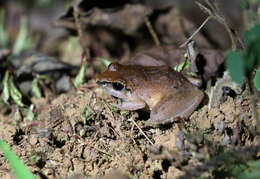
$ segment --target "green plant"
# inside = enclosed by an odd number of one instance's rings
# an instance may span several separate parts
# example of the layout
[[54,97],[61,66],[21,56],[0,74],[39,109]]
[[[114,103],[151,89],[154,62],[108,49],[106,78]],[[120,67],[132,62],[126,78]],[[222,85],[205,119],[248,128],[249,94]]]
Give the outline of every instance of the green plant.
[[[20,22],[19,31],[18,33],[15,41],[12,48],[12,53],[13,55],[17,55],[23,51],[28,49],[32,47],[32,40],[29,35],[29,29],[28,27],[27,18],[23,16],[23,17],[20,18]],[[9,35],[6,29],[5,28],[5,11],[2,9],[0,9],[0,48],[6,48],[8,47],[9,39]]]
[[251,27],[255,25],[256,24],[260,23],[258,15],[258,11],[257,13],[252,7],[258,6],[257,5],[260,1],[258,0],[241,0],[241,7],[243,8],[245,19],[245,24],[246,26]]
[[260,91],[260,68],[259,70],[260,64],[260,25],[256,25],[244,33],[244,41],[247,46],[247,48],[243,51],[232,51],[228,53],[227,58],[227,63],[226,61],[227,68],[232,79],[236,82],[240,84],[244,83],[244,82],[246,78],[251,79],[254,70],[257,69],[257,70],[254,77],[254,84],[258,91]]
[[239,164],[235,165],[231,171],[231,175],[236,178],[241,179],[255,179],[259,178],[260,174],[260,162],[259,160],[253,161],[254,160],[241,164]]
[[19,32],[16,38],[16,40],[13,46],[13,54],[16,55],[20,54],[23,51],[31,48],[32,44],[31,39],[29,36],[29,31],[27,23],[27,18],[25,17],[21,17],[20,21],[20,25]]
[[5,74],[4,78],[2,82],[3,86],[3,90],[1,96],[2,100],[7,104],[9,104],[8,102],[10,98],[20,107],[24,107],[25,106],[22,101],[22,95],[21,93],[15,85],[13,79],[13,77],[9,75],[9,71],[7,70],[5,73]]
[[4,28],[5,22],[5,12],[2,8],[0,11],[0,48],[4,48],[7,47],[8,43],[8,33],[6,31],[5,26]]
[[21,179],[35,179],[34,175],[28,170],[24,164],[11,150],[4,141],[0,140],[0,147],[2,150],[4,154],[4,155],[8,160],[9,164],[10,164],[16,178]]
[[87,61],[83,61],[82,65],[81,66],[80,70],[75,78],[74,82],[74,86],[77,88],[81,86],[84,82],[85,78],[85,74],[87,66]]

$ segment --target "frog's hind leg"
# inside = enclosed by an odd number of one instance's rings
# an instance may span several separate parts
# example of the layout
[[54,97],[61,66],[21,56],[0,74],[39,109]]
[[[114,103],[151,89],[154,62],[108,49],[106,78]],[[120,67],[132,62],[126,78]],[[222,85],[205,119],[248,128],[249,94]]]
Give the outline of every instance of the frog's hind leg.
[[154,124],[163,124],[167,123],[172,122],[178,118],[188,118],[191,114],[198,106],[202,100],[204,96],[203,92],[197,89],[193,90],[187,89],[188,90],[183,90],[175,91],[171,94],[169,94],[165,97],[159,102],[156,105],[152,110],[151,113],[151,122]]

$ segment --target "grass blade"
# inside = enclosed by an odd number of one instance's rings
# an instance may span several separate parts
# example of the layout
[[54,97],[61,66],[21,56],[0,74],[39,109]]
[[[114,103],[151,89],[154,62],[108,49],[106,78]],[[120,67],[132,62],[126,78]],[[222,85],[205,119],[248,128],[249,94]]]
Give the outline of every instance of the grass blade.
[[0,147],[2,150],[5,156],[8,160],[9,164],[10,164],[13,171],[15,175],[18,179],[35,179],[34,175],[28,170],[24,164],[11,150],[4,141],[0,140]]

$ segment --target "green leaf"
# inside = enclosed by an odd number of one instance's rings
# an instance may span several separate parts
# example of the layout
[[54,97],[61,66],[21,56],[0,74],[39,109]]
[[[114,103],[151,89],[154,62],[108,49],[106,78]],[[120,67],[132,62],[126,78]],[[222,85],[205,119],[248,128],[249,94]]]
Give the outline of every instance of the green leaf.
[[189,69],[191,65],[190,61],[187,59],[185,61],[175,66],[174,67],[173,69],[178,72],[180,72],[186,69]]
[[22,17],[20,21],[20,27],[18,35],[16,38],[16,39],[15,43],[13,47],[13,51],[12,51],[14,55],[17,55],[23,51],[30,48],[31,46],[31,41],[29,37],[27,22],[27,21],[26,17]]
[[5,12],[2,8],[0,11],[0,48],[6,48],[8,44],[8,33],[6,31],[4,26],[5,22]]
[[39,87],[38,82],[39,82],[38,79],[34,78],[36,79],[33,79],[32,84],[32,92],[35,97],[40,98],[42,97],[41,91]]
[[13,78],[10,78],[9,80],[9,84],[11,97],[14,101],[19,107],[23,107],[25,106],[22,101],[22,94],[20,92],[16,87],[14,83]]
[[241,7],[244,9],[249,9],[249,4],[248,0],[242,0],[241,3]]
[[69,37],[68,42],[68,44],[66,50],[68,52],[74,52],[75,50],[75,49],[79,43],[79,38],[77,37],[71,36],[73,37]]
[[103,62],[106,67],[108,67],[111,63],[108,59],[104,58],[97,57],[96,61],[97,60],[98,60],[102,62],[102,64]]
[[260,0],[249,0],[251,4],[252,3],[254,4],[260,2]]
[[260,170],[256,170],[252,171],[247,170],[243,172],[237,176],[235,176],[239,179],[259,179],[260,174]]
[[50,76],[44,75],[40,75],[36,77],[39,78],[37,79],[44,80],[44,83],[49,84],[52,82],[53,82],[53,80]]
[[85,78],[85,74],[87,66],[87,62],[85,61],[84,60],[81,66],[80,70],[76,77],[74,81],[74,86],[77,88],[84,83]]
[[255,179],[259,178],[260,174],[260,161],[258,160],[254,161],[248,161],[247,163],[243,164],[239,164],[235,165],[231,171],[232,176],[239,179]]
[[255,67],[260,66],[260,50],[259,52],[260,46],[260,24],[256,24],[258,25],[253,26],[250,30],[246,31],[244,35],[244,40],[248,47],[246,53],[246,67],[247,72],[251,72]]
[[260,46],[260,37],[256,39],[251,43],[249,45],[247,51],[247,62],[246,60],[247,69],[249,72],[253,70],[255,66],[260,66],[260,50],[259,52]]
[[238,175],[246,169],[246,166],[242,164],[237,164],[239,165],[235,165],[231,171],[231,173],[233,176],[237,176]]
[[9,164],[10,164],[15,176],[16,176],[17,179],[35,179],[34,175],[28,170],[24,164],[11,150],[4,141],[0,140],[0,147],[2,150],[4,154],[4,155],[8,160]]
[[255,75],[254,80],[255,87],[256,87],[259,92],[260,90],[260,69],[258,69]]
[[80,116],[83,121],[83,122],[85,125],[87,121],[95,119],[93,118],[94,116],[94,111],[88,106],[86,106],[81,113],[81,115]]
[[8,101],[10,97],[9,87],[8,83],[9,75],[9,71],[6,71],[5,74],[4,78],[2,84],[3,82],[3,90],[1,96],[1,97],[6,104],[9,104]]
[[257,161],[251,161],[247,162],[247,165],[250,167],[254,168],[259,169],[260,172],[260,160],[255,160]]
[[29,109],[27,109],[26,119],[29,121],[33,121],[35,118],[35,113],[33,112],[34,108],[34,106],[35,105],[31,104]]
[[245,77],[245,67],[243,54],[240,52],[239,52],[232,51],[228,53],[227,58],[226,65],[230,75],[233,81],[234,81],[239,84],[243,84]]
[[247,45],[251,45],[249,44],[251,43],[260,37],[260,25],[258,24],[252,27],[252,28],[244,33],[244,40]]
[[51,0],[37,0],[36,3],[36,5],[41,7],[45,7],[49,5],[51,5],[49,4],[53,1]]
[[40,161],[41,161],[42,157],[41,159],[41,156],[39,156],[35,154],[35,155],[30,156],[29,158],[30,162],[33,162],[31,163],[36,164]]
[[187,72],[186,74],[192,77],[196,77],[197,76],[196,73],[192,72]]

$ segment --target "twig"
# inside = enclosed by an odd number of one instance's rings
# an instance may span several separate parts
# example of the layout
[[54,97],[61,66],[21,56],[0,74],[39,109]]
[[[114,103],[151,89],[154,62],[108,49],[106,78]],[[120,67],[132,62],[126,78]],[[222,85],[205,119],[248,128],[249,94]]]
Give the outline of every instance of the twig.
[[84,40],[84,34],[82,24],[80,20],[80,16],[77,10],[76,5],[74,5],[73,8],[73,13],[74,11],[73,15],[75,20],[75,26],[77,30],[80,44],[82,48],[83,52],[83,54],[85,54],[87,59],[91,58],[90,57],[89,50],[87,46],[86,47],[86,42]]
[[135,119],[130,118],[130,119],[133,123],[139,130],[142,134],[148,141],[151,145],[155,145],[154,144],[143,131],[134,120]]
[[51,25],[55,27],[61,27],[71,29],[76,30],[75,23],[73,22],[68,21],[64,20],[62,20],[58,19],[58,20],[53,21]]
[[153,29],[149,20],[147,17],[147,16],[144,17],[145,23],[154,41],[156,45],[156,46],[160,46],[160,42],[157,35]]
[[134,147],[135,145],[137,149],[140,153],[140,157],[142,164],[143,164],[145,173],[148,175],[147,167],[144,160],[142,151],[141,150],[137,144],[132,134],[133,134],[134,125],[132,125],[130,137],[132,140],[134,144]]
[[101,153],[102,153],[110,157],[111,160],[114,160],[113,156],[105,151],[100,149],[96,147],[94,147],[94,149]]
[[238,42],[239,42],[243,51],[244,49],[245,51],[246,47],[244,43],[240,37],[239,38],[239,34],[238,36],[236,31],[234,31],[235,34]]
[[206,4],[210,7],[209,8],[203,5],[199,2],[195,2],[199,7],[211,17],[218,21],[219,23],[223,24],[228,33],[231,40],[232,46],[232,50],[236,50],[237,49],[236,40],[237,39],[234,34],[233,34],[231,29],[227,23],[224,17],[225,16],[220,15],[220,12],[218,7],[216,3],[214,3],[214,4],[207,0],[205,0]]
[[181,48],[185,46],[189,43],[189,41],[193,39],[193,38],[201,29],[202,28],[203,28],[208,21],[212,18],[212,16],[208,16],[205,20],[195,32],[179,47]]

